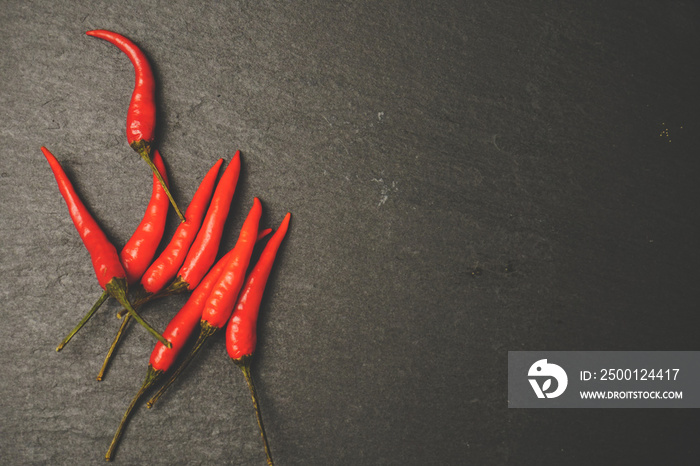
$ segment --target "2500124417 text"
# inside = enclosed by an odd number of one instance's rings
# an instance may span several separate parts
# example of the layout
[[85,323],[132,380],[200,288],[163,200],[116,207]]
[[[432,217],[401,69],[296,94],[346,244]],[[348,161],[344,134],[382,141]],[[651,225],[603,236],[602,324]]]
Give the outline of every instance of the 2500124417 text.
[[584,370],[580,372],[580,381],[587,381],[592,380],[609,381],[676,381],[681,370],[677,368],[671,369],[624,369],[604,368],[594,372]]

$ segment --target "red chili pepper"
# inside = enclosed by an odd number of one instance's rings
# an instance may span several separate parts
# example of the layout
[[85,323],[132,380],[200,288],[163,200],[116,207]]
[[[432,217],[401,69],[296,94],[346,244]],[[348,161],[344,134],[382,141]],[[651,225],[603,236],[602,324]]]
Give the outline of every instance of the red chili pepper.
[[171,320],[162,335],[173,345],[170,349],[158,341],[151,354],[146,376],[144,382],[128,407],[120,423],[106,455],[106,460],[110,461],[115,451],[128,420],[138,401],[149,388],[156,383],[165,372],[169,370],[178,354],[188,340],[201,318],[202,312],[212,288],[218,280],[229,258],[230,253],[221,258],[204,278],[190,296],[187,302]]
[[165,339],[137,314],[129,302],[126,295],[128,286],[124,269],[120,262],[116,249],[109,241],[106,236],[80,199],[57,159],[43,146],[41,149],[49,163],[58,184],[59,189],[68,207],[71,218],[80,236],[90,255],[97,278],[101,287],[123,305],[132,316],[154,336],[165,344],[170,345]]
[[240,363],[253,355],[256,347],[256,328],[258,315],[263,293],[279,248],[287,232],[291,214],[287,213],[275,234],[271,237],[256,264],[246,280],[233,313],[227,327],[227,337],[226,341],[228,354],[234,362]]
[[256,328],[260,305],[265,287],[274,261],[280,245],[286,234],[291,214],[287,213],[276,233],[272,236],[246,281],[226,330],[226,345],[228,354],[234,363],[239,366],[243,373],[250,391],[265,450],[268,466],[273,464],[261,414],[257,395],[251,372],[250,361],[255,351],[257,339]]
[[189,252],[173,283],[167,287],[170,292],[176,292],[182,289],[189,290],[195,288],[214,262],[219,249],[219,245],[237,183],[240,171],[240,153],[237,151],[220,179],[215,191],[205,219]]
[[147,404],[148,408],[152,406],[180,374],[198,352],[207,339],[226,324],[234,308],[238,294],[242,286],[258,234],[259,221],[262,213],[262,207],[260,201],[255,197],[254,203],[242,227],[239,238],[228,259],[225,267],[208,297],[202,313],[200,324],[201,329],[196,343],[186,358],[156,395]]
[[[142,220],[120,253],[120,260],[125,270],[127,281],[130,285],[138,281],[150,265],[161,241],[165,228],[168,213],[169,201],[155,175],[153,179],[152,195]],[[155,150],[153,160],[167,185],[167,173],[162,159],[158,150]]]
[[144,274],[140,282],[146,293],[155,294],[163,290],[170,281],[175,277],[177,272],[184,261],[189,250],[200,228],[215,186],[218,173],[224,159],[219,159],[206,175],[194,195],[186,211],[187,220],[179,225],[167,247],[153,263]]
[[151,159],[152,146],[155,138],[156,115],[155,92],[155,80],[151,67],[145,54],[129,39],[114,32],[103,30],[91,30],[85,34],[105,40],[118,47],[129,59],[134,67],[135,75],[135,84],[127,114],[126,130],[127,140],[130,145],[147,163],[159,180],[179,218],[184,222],[184,218],[165,183]]

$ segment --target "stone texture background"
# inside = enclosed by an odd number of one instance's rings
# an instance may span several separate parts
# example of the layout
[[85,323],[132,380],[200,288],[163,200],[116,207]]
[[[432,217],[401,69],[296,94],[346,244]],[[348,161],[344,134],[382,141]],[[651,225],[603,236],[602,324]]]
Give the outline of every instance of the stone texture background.
[[[122,246],[140,220],[150,192],[150,173],[125,142],[124,119],[133,83],[132,65],[115,47],[83,34],[98,27],[123,33],[142,47],[153,63],[158,80],[159,142],[178,201],[185,206],[213,161],[241,149],[243,169],[221,250],[232,247],[253,195],[264,201],[263,224],[276,226],[288,210],[293,213],[292,227],[279,255],[262,309],[259,352],[253,366],[273,454],[280,465],[437,464],[689,464],[698,456],[696,412],[688,410],[508,410],[506,352],[517,350],[696,350],[698,314],[698,66],[698,6],[693,2],[398,1],[210,2],[4,1],[0,8],[0,259],[2,318],[0,333],[0,462],[4,464],[100,464],[122,413],[143,379],[153,340],[140,328],[132,328],[104,382],[94,380],[118,324],[110,302],[59,355],[53,349],[101,293],[87,257],[39,147],[45,144],[59,158],[97,219],[117,245]],[[227,360],[222,335],[216,337],[158,406],[136,412],[115,458],[119,464],[264,464],[264,456],[242,374]],[[185,297],[163,299],[144,313],[157,328],[164,328]]]

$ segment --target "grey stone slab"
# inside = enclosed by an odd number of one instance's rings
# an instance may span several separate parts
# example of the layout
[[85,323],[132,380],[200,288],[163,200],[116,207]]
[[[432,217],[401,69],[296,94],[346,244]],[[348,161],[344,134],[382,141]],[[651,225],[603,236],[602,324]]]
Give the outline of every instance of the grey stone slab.
[[[185,206],[211,164],[241,149],[243,169],[221,250],[231,248],[254,195],[263,200],[263,224],[275,227],[289,210],[294,216],[263,302],[254,370],[273,455],[280,465],[443,464],[686,464],[699,453],[691,437],[697,414],[688,410],[507,410],[507,352],[525,350],[696,350],[698,261],[698,140],[697,5],[691,2],[343,2],[49,2],[4,0],[0,9],[0,292],[3,318],[0,331],[0,464],[100,464],[120,418],[144,377],[154,340],[139,328],[131,328],[104,382],[94,380],[118,325],[115,304],[109,302],[60,354],[53,349],[102,292],[39,147],[46,144],[65,166],[81,195],[115,244],[123,245],[141,218],[151,189],[149,171],[125,142],[124,121],[133,82],[132,65],[115,47],[83,34],[97,27],[123,33],[141,46],[154,65],[158,88],[158,144],[166,161],[176,199]],[[136,411],[114,460],[121,464],[265,464],[246,384],[225,353],[223,335],[216,336],[156,407]],[[143,312],[161,330],[184,302],[183,296],[164,299]]]

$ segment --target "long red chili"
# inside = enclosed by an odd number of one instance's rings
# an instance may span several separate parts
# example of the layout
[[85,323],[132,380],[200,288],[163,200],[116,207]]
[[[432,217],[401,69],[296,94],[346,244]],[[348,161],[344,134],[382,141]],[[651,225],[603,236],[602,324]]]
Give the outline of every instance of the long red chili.
[[270,239],[246,281],[226,330],[226,348],[231,359],[242,371],[250,391],[267,459],[268,466],[273,463],[259,406],[258,398],[252,376],[250,361],[255,351],[257,339],[256,329],[260,305],[267,282],[279,247],[287,232],[291,214],[288,212],[277,231]]
[[162,335],[172,344],[172,348],[168,348],[158,341],[151,354],[145,379],[141,387],[128,407],[119,425],[105,457],[108,462],[113,456],[128,420],[138,401],[148,389],[158,381],[164,373],[170,369],[178,354],[189,338],[200,321],[202,312],[212,288],[219,278],[229,257],[230,253],[221,258],[204,278],[190,296],[187,302],[171,320]]
[[173,283],[167,289],[171,291],[178,291],[183,288],[189,290],[195,288],[214,262],[217,254],[225,223],[228,215],[240,172],[240,153],[237,151],[222,176],[218,183],[204,221],[188,253],[186,258]]
[[60,192],[68,207],[71,218],[80,236],[90,255],[97,278],[100,286],[123,305],[131,315],[155,337],[168,346],[169,342],[138,315],[129,302],[126,295],[128,286],[124,269],[119,260],[118,253],[80,199],[67,176],[58,161],[48,149],[41,147],[56,179]]
[[258,234],[259,223],[262,212],[262,206],[259,199],[255,198],[253,205],[243,225],[237,242],[233,249],[219,278],[208,297],[202,313],[200,324],[201,329],[197,341],[190,352],[166,383],[147,404],[148,408],[152,406],[180,374],[198,352],[207,339],[226,324],[234,308],[238,294],[242,286]]
[[[156,167],[151,159],[152,146],[155,138],[156,116],[155,91],[155,79],[147,57],[131,40],[117,33],[104,30],[93,30],[86,32],[87,35],[105,40],[118,47],[129,59],[134,67],[135,75],[135,84],[127,114],[126,129],[127,140],[130,145],[144,160],[149,165],[156,176],[160,176]],[[179,218],[184,222],[185,219],[173,198],[163,179],[158,178]]]
[[238,240],[234,248],[233,253],[222,272],[219,280],[212,290],[202,314],[202,322],[207,325],[218,329],[222,328],[227,322],[233,310],[238,295],[243,283],[257,237],[262,210],[262,206],[258,198],[254,198],[254,203],[241,229]]
[[246,280],[233,313],[228,323],[226,343],[228,354],[234,362],[240,363],[254,354],[257,340],[256,329],[259,310],[265,288],[278,250],[287,232],[291,214],[287,213],[278,229],[269,240],[256,264]]
[[[157,178],[153,175],[152,195],[141,222],[120,253],[119,258],[126,274],[127,284],[131,285],[139,279],[152,259],[162,238],[167,218],[169,203]],[[107,298],[109,294],[105,290],[90,310],[76,326],[56,348],[59,352],[87,322],[94,314]],[[154,154],[154,162],[167,183],[167,174],[161,157],[157,149]]]
[[[125,269],[128,283],[131,286],[139,280],[151,263],[163,236],[166,223],[169,205],[169,201],[155,175],[153,181],[152,196],[142,220],[135,232],[127,242],[120,254],[120,259]],[[106,370],[124,331],[130,320],[130,315],[123,320],[97,377],[98,382],[103,380]],[[168,180],[164,164],[157,148],[154,152],[153,160],[167,185]],[[139,305],[137,301],[133,308],[138,309]]]
[[[156,176],[154,176],[151,198],[141,221],[135,231],[120,252],[120,260],[125,270],[127,281],[130,285],[138,281],[150,265],[162,239],[166,224],[169,201]],[[158,150],[154,150],[153,161],[167,185],[167,173],[161,156]]]

